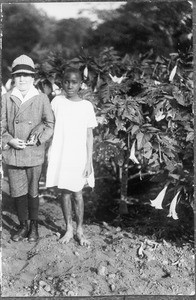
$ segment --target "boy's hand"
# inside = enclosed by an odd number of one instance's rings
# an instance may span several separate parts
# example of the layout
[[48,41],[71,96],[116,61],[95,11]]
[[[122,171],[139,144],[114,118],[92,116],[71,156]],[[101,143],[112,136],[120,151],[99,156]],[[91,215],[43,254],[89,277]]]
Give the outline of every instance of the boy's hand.
[[8,144],[10,146],[14,148],[20,150],[21,148],[21,150],[25,148],[26,146],[26,145],[25,141],[17,138],[14,138],[10,140]]
[[88,178],[92,172],[92,170],[91,163],[87,163],[84,170],[83,175],[83,177]]

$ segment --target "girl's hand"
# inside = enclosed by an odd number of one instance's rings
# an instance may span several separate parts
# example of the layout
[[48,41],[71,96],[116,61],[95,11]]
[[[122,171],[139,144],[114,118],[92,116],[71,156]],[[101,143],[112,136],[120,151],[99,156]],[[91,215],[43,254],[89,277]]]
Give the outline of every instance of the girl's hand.
[[91,163],[87,163],[86,165],[83,173],[83,177],[88,178],[92,172],[92,168]]
[[32,146],[36,145],[37,141],[37,139],[35,135],[30,135],[30,136],[26,143],[27,146]]
[[39,123],[38,125],[34,127],[31,131],[31,136],[37,136],[42,133],[45,128],[45,124],[43,123]]
[[14,138],[10,140],[8,144],[10,146],[16,149],[21,150],[25,148],[26,146],[26,145],[25,141],[17,138]]
[[39,123],[38,125],[33,128],[28,139],[26,144],[27,146],[31,146],[38,145],[39,141],[39,137],[43,132],[45,128],[45,124],[43,123]]

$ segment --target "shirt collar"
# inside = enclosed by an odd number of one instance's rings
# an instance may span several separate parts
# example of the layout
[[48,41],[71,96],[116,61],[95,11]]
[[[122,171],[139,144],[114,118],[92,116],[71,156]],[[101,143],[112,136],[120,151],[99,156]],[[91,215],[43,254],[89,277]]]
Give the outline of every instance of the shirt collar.
[[32,85],[29,90],[25,96],[24,98],[22,95],[22,94],[18,88],[14,87],[12,91],[11,95],[15,96],[20,99],[22,103],[30,99],[35,96],[39,95],[39,94],[38,90],[33,86],[35,85]]

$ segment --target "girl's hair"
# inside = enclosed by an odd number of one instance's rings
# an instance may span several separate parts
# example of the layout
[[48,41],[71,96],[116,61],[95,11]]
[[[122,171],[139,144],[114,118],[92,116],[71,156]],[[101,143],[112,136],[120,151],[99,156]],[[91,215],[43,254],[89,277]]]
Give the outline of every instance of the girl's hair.
[[76,68],[72,67],[69,67],[64,70],[62,79],[63,81],[65,77],[69,74],[74,73],[74,74],[78,74],[79,77],[82,81],[82,74],[80,70]]

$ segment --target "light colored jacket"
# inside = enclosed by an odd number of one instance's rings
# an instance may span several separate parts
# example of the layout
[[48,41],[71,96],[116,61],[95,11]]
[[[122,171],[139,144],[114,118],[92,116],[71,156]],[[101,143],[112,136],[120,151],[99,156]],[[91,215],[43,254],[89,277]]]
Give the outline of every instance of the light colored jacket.
[[[3,162],[9,165],[21,167],[27,167],[39,165],[44,162],[45,144],[46,141],[49,140],[53,133],[54,123],[54,115],[48,98],[45,94],[41,93],[32,97],[28,100],[21,104],[21,100],[9,92],[2,96],[2,146]],[[40,146],[26,146],[26,149],[18,150],[13,148],[8,145],[9,141],[14,138],[18,138],[22,140],[27,141],[32,129],[36,127],[40,123],[44,124],[42,133],[39,137]]]

